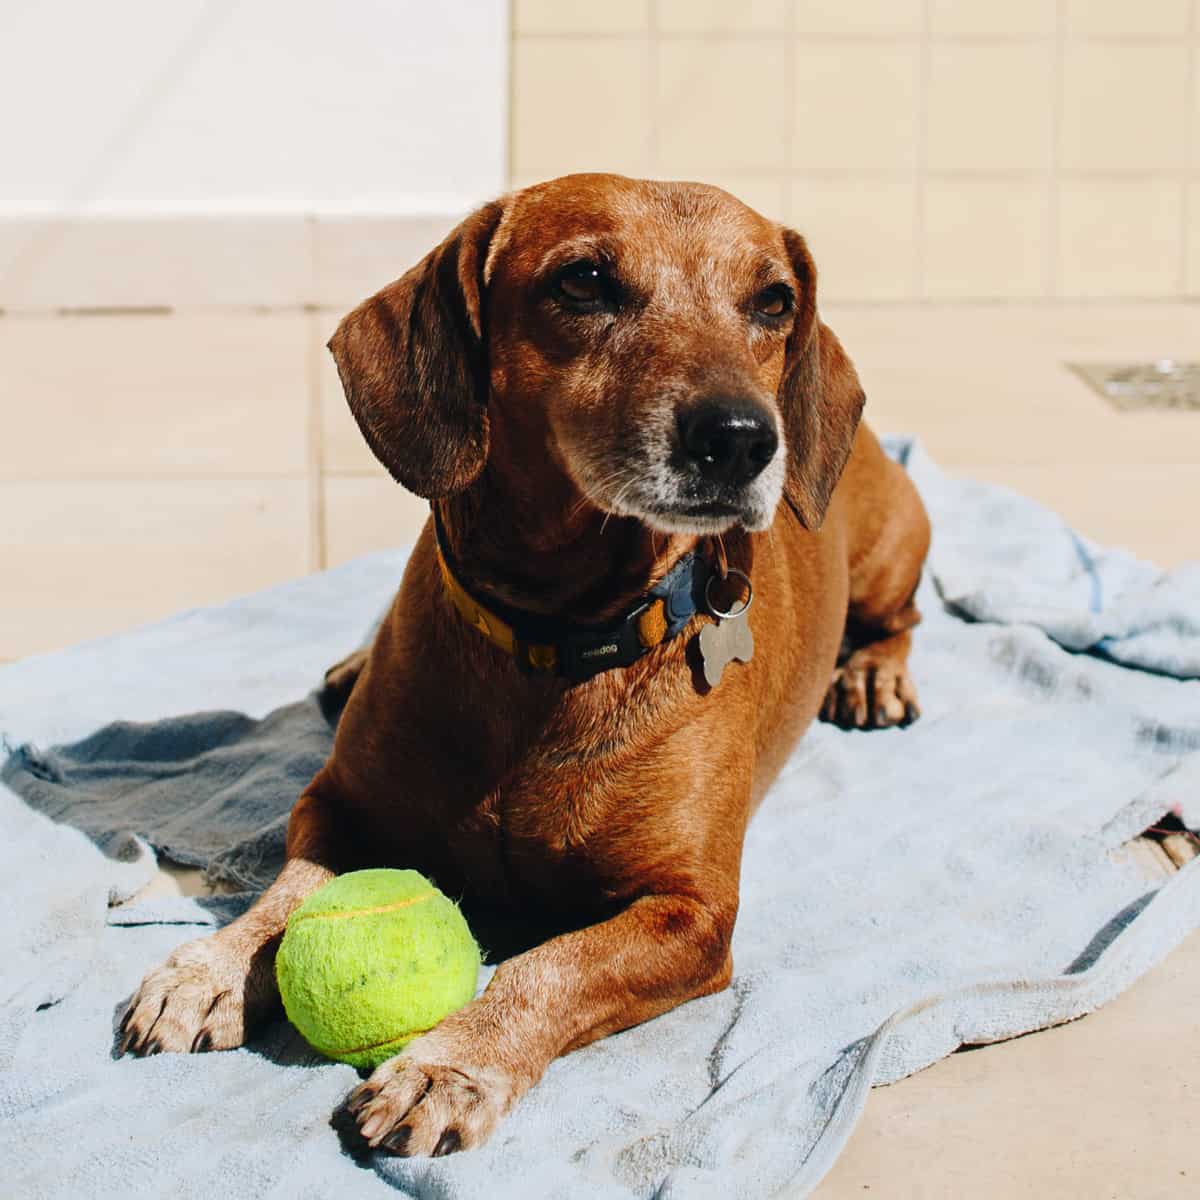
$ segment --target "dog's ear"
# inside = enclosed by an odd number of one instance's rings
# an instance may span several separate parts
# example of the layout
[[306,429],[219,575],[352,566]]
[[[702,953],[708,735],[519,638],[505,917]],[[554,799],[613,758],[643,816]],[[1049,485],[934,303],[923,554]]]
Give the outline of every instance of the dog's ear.
[[416,494],[433,500],[467,487],[481,472],[488,453],[488,375],[483,312],[483,273],[489,245],[503,213],[503,203],[496,200],[471,215],[409,272],[364,302],[343,319],[329,343],[349,406],[370,448],[397,481]]
[[787,355],[778,398],[785,429],[788,451],[785,497],[805,527],[815,531],[822,524],[830,499],[850,454],[865,398],[854,368],[833,332],[821,323],[816,308],[816,269],[802,236],[786,228],[782,234],[798,283],[795,324],[787,345]]

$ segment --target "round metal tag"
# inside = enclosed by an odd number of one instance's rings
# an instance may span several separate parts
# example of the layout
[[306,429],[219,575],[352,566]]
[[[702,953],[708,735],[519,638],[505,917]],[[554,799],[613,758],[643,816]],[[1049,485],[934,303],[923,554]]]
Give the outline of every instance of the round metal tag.
[[745,582],[747,592],[745,600],[740,607],[735,607],[729,610],[722,610],[713,605],[710,593],[713,584],[719,577],[715,575],[710,576],[705,586],[705,603],[711,615],[721,620],[734,619],[744,616],[753,601],[753,587],[749,576],[742,570],[730,567],[727,572],[726,579],[733,576],[737,576]]

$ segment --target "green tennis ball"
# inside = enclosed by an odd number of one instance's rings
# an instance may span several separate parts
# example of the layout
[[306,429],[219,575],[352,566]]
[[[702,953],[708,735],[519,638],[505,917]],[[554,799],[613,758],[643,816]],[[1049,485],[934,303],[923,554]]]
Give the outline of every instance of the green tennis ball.
[[454,903],[421,874],[412,870],[370,869],[339,875],[310,896],[291,914],[276,959],[276,975],[287,1017],[312,1047],[329,1057],[360,1067],[375,1067],[474,997],[481,955],[464,918]]

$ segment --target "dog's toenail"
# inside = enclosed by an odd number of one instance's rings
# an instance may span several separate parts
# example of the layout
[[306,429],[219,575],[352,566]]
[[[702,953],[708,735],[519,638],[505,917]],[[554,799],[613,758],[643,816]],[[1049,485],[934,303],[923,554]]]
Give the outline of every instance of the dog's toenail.
[[453,1153],[461,1147],[461,1136],[456,1129],[450,1128],[443,1133],[433,1151],[433,1157],[439,1157]]
[[381,1145],[391,1152],[400,1155],[404,1155],[413,1129],[408,1125],[402,1125],[383,1139]]
[[355,1114],[370,1101],[374,1099],[377,1093],[373,1088],[358,1088],[350,1096],[347,1102],[346,1106],[349,1112]]
[[191,1046],[191,1053],[197,1053],[207,1051],[212,1045],[210,1033],[206,1031],[202,1031],[196,1035]]

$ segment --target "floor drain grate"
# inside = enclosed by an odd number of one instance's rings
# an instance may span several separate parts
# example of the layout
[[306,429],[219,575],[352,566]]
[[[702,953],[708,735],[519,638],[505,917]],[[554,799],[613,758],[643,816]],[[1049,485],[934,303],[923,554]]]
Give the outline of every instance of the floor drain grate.
[[1200,410],[1200,363],[1179,361],[1167,358],[1148,363],[1068,363],[1068,367],[1119,411],[1151,410]]

